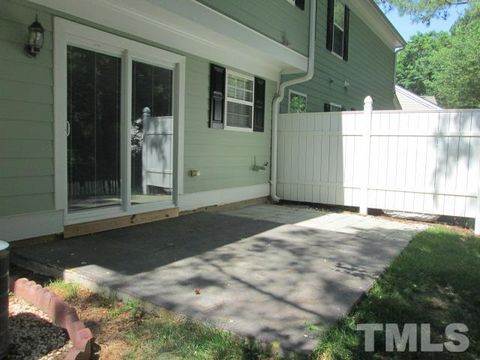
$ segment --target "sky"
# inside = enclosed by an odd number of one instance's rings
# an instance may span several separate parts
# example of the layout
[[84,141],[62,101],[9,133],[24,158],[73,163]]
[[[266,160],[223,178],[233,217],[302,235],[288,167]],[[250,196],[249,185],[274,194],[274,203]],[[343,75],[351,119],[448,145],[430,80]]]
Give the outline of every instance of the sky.
[[408,15],[400,16],[397,10],[395,9],[386,12],[386,15],[393,24],[404,38],[407,42],[410,38],[410,37],[418,32],[422,33],[432,31],[448,31],[453,24],[462,14],[466,7],[467,6],[457,6],[451,8],[447,20],[439,19],[432,19],[430,26],[420,23],[413,23]]

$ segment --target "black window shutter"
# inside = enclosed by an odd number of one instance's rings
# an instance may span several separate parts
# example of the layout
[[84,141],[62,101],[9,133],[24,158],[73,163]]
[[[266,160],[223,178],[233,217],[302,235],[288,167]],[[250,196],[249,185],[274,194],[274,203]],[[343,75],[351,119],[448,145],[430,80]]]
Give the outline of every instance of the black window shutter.
[[304,10],[305,6],[305,0],[295,0],[295,5],[302,10]]
[[349,33],[350,13],[350,9],[346,6],[345,6],[344,31],[344,50],[343,59],[348,62],[349,50]]
[[211,128],[224,128],[225,104],[225,82],[226,72],[225,68],[217,65],[211,64],[210,69],[210,119],[209,124]]
[[327,19],[327,33],[326,46],[329,51],[333,51],[333,37],[334,17],[334,1],[336,0],[328,0]]
[[265,80],[260,78],[255,78],[254,99],[254,123],[253,130],[257,132],[264,132],[265,110]]
[[324,112],[331,112],[331,107],[329,103],[325,103],[324,106]]

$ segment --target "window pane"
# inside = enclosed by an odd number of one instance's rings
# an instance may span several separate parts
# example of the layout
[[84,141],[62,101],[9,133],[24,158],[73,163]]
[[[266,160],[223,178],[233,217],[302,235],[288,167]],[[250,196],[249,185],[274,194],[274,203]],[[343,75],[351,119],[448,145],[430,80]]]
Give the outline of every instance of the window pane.
[[152,116],[173,116],[172,107],[172,103],[173,99],[172,95],[173,71],[166,69],[158,67],[153,67],[153,93]]
[[253,91],[246,90],[245,93],[245,101],[252,102],[253,100]]
[[334,17],[334,23],[342,29],[344,29],[345,9],[345,5],[341,3],[341,2],[337,0],[335,2],[334,13],[335,11]]
[[131,145],[131,178],[132,204],[138,204],[171,199],[173,175],[173,119],[172,108],[173,96],[172,87],[173,71],[144,63],[133,61],[133,71]]
[[344,38],[344,34],[343,30],[342,30],[335,25],[334,28],[333,51],[337,54],[341,56],[343,56]]
[[253,101],[253,81],[248,79],[243,78],[230,74],[229,73],[227,82],[228,86],[227,87],[227,96],[234,99],[251,102]]
[[134,118],[142,118],[143,108],[148,107],[151,112],[151,116],[172,116],[172,71],[144,63],[133,61],[133,102],[132,106]]
[[251,106],[227,101],[227,126],[237,127],[244,128],[252,128],[252,111],[253,107]]
[[298,94],[292,93],[290,95],[290,107],[289,112],[293,113],[297,113],[306,112],[307,98],[304,96]]
[[75,211],[120,204],[120,106],[121,72],[121,59],[68,45],[67,50],[67,115],[70,126],[70,133],[67,140],[68,176],[68,205],[69,211]]

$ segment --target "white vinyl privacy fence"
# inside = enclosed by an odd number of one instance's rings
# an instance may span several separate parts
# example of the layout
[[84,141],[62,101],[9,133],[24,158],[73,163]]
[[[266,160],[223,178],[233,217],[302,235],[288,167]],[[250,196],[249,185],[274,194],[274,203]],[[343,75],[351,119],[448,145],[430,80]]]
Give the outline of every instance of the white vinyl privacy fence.
[[295,201],[359,207],[363,214],[370,208],[429,214],[476,218],[476,233],[480,233],[480,110],[450,110],[415,112],[393,111],[371,111],[371,103],[367,103],[364,112],[282,114],[279,119],[277,192],[282,199]]

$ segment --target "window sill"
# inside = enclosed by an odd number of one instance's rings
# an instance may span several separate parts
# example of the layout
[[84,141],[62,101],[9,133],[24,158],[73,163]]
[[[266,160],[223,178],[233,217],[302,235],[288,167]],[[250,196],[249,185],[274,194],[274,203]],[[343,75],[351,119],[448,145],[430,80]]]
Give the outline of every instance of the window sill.
[[241,132],[249,133],[253,132],[253,128],[243,128],[231,126],[225,126],[224,129],[225,130]]
[[330,51],[330,53],[339,59],[345,62],[348,62],[343,58],[344,57],[339,55],[333,51]]

